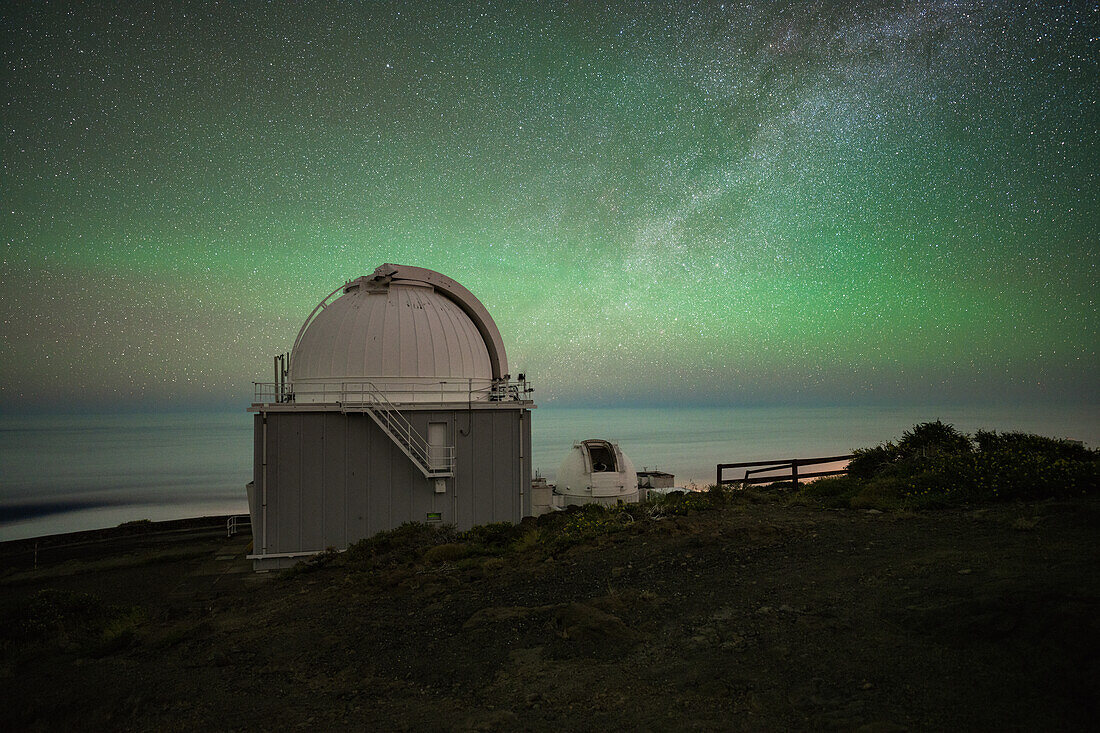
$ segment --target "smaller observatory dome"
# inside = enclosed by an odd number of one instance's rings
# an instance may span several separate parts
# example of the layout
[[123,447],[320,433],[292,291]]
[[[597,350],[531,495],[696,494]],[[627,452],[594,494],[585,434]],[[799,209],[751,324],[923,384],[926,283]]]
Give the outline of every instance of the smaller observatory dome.
[[574,444],[571,450],[563,460],[557,472],[555,493],[564,496],[566,505],[594,503],[614,505],[620,502],[634,502],[638,500],[637,476],[633,463],[621,450],[617,443],[600,439],[588,439]]
[[326,297],[314,310],[301,328],[290,356],[289,375],[296,403],[357,401],[365,391],[380,391],[392,402],[418,402],[465,401],[488,398],[494,381],[506,377],[506,358],[499,332],[484,306],[464,287],[439,273],[421,268],[386,264],[372,274],[348,282]]

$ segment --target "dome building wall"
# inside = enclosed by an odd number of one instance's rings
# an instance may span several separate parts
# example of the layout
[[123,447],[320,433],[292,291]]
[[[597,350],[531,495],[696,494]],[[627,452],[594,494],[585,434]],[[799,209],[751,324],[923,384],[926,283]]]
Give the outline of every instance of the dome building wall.
[[382,265],[373,275],[350,281],[324,298],[303,324],[290,355],[285,381],[257,387],[257,399],[250,409],[254,414],[254,476],[248,492],[254,539],[253,563],[257,570],[286,567],[329,547],[344,548],[358,540],[409,521],[449,524],[463,530],[480,523],[518,521],[530,511],[531,449],[531,403],[526,382],[511,383],[502,341],[489,314],[468,290],[437,272],[399,265]]

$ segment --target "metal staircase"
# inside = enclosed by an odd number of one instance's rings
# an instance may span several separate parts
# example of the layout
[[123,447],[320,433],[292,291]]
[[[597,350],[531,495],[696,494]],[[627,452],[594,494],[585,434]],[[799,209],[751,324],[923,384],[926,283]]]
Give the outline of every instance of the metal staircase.
[[340,401],[342,412],[366,412],[381,429],[402,451],[427,478],[432,479],[453,477],[455,463],[454,446],[431,445],[396,408],[389,400],[372,382],[354,383],[354,389],[348,391],[346,384],[342,397],[354,396],[352,400],[344,399]]

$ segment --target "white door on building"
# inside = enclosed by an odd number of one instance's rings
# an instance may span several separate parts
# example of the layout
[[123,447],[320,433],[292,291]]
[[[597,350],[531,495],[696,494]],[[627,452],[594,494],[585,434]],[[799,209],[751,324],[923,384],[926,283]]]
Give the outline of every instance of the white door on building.
[[448,424],[444,422],[431,422],[428,426],[428,450],[429,468],[436,470],[444,470],[450,468],[450,451],[448,445]]

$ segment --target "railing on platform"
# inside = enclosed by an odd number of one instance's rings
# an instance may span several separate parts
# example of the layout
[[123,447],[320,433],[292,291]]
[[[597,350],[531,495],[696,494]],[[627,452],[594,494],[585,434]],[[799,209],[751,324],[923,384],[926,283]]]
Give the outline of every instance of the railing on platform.
[[[851,460],[855,454],[841,455],[815,458],[774,460],[721,464],[717,464],[716,482],[719,486],[739,483],[743,488],[755,483],[772,483],[785,480],[788,473],[794,488],[798,488],[798,480],[845,474],[848,467],[833,470],[812,472],[799,472],[800,468]],[[745,469],[742,478],[724,478],[723,472],[730,469]],[[780,472],[777,476],[774,472]]]
[[[370,381],[350,380],[307,380],[292,382],[285,379],[270,383],[254,383],[254,402],[258,405],[278,404],[293,405],[337,405],[342,412],[366,412],[422,472],[426,478],[445,478],[454,476],[456,456],[455,446],[429,444],[428,440],[416,430],[401,411],[406,406],[444,404],[450,406],[478,403],[522,402],[529,399],[533,390],[521,373],[521,380],[514,382],[508,379],[489,379],[377,378]],[[280,374],[277,359],[276,376]]]
[[350,380],[344,381],[258,382],[254,383],[254,402],[261,404],[307,403],[312,404],[338,404],[364,402],[371,399],[370,395],[381,391],[392,403],[407,403],[498,402],[527,400],[533,390],[526,380],[517,381],[485,379],[449,379],[445,380],[388,378],[382,377],[370,381]]
[[251,519],[250,515],[237,515],[228,517],[226,526],[227,538],[231,538],[241,530],[241,527],[248,526],[251,530]]

